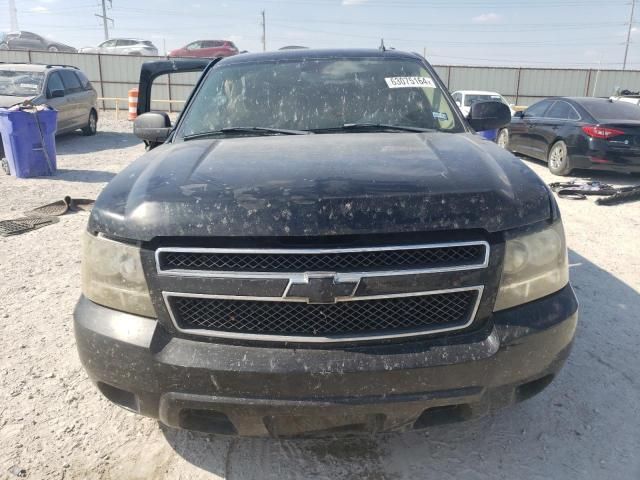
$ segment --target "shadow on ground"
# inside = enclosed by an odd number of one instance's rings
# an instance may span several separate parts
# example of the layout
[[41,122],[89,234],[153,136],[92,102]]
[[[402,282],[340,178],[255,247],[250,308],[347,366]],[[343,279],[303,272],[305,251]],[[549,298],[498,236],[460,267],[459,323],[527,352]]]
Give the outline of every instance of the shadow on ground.
[[58,168],[55,176],[45,178],[55,180],[60,180],[70,182],[93,183],[108,183],[117,173],[98,170],[68,169],[62,169]]
[[129,148],[137,145],[141,145],[141,141],[131,133],[127,132],[99,132],[93,136],[84,136],[78,133],[71,133],[62,135],[56,138],[56,149],[58,155],[71,155],[93,153],[108,150]]
[[470,422],[433,427],[427,431],[388,435],[372,438],[287,441],[216,437],[163,428],[163,435],[176,453],[195,466],[225,478],[291,478],[408,479],[561,478],[565,479],[640,478],[640,409],[637,399],[640,394],[639,353],[637,342],[640,337],[640,294],[622,281],[578,254],[570,252],[572,282],[580,301],[580,320],[574,349],[566,365],[557,378],[545,391],[528,401]]
[[[559,176],[554,176],[556,182],[563,182],[570,181],[575,178],[580,181],[597,181],[612,184],[618,186],[629,186],[640,185],[640,176],[636,174],[634,175],[625,173],[604,171],[594,170],[574,169],[570,175],[565,177]],[[547,168],[547,163],[537,159],[523,155],[517,153],[517,157],[527,163],[533,163]]]

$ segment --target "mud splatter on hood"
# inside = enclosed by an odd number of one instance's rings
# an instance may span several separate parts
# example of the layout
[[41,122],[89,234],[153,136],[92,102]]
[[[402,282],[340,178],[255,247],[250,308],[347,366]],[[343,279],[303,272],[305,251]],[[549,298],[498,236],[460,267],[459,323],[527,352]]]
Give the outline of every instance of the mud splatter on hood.
[[160,236],[292,236],[409,232],[454,229],[480,228],[492,232],[519,227],[547,219],[550,215],[550,198],[544,183],[519,160],[495,145],[470,134],[424,133],[350,133],[295,136],[273,136],[194,140],[161,146],[144,155],[113,179],[98,198],[90,220],[90,229],[119,237],[145,241]]

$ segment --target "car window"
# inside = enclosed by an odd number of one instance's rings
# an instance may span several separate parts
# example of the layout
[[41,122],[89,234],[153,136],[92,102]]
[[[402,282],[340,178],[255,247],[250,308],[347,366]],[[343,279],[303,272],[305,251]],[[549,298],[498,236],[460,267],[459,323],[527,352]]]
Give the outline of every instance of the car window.
[[580,118],[574,108],[568,103],[564,101],[555,101],[546,113],[544,117],[555,119],[567,119],[576,120]]
[[462,94],[458,92],[453,95],[453,97],[454,101],[459,102],[463,101],[462,100]]
[[100,43],[100,47],[111,47],[115,46],[116,42],[115,40],[109,40],[107,41],[106,41],[101,44]]
[[0,70],[0,95],[13,96],[37,96],[41,91],[44,75],[43,73],[39,72],[13,70]]
[[401,125],[461,132],[462,126],[447,101],[447,97],[434,81],[432,75],[420,61],[402,59],[356,58],[352,59],[316,59],[303,61],[252,62],[213,68],[193,100],[182,125],[182,134],[187,135],[212,131],[232,126],[251,126],[306,130],[339,128],[348,123],[365,123]]
[[636,121],[640,120],[640,109],[637,105],[625,102],[613,101],[595,99],[582,102],[581,104],[598,122],[602,122],[606,120],[632,120]]
[[117,46],[121,47],[122,46],[128,46],[135,45],[137,42],[130,40],[117,40]]
[[209,43],[211,43],[211,47],[220,47],[224,46],[224,41],[214,40]]
[[542,117],[549,106],[552,102],[548,100],[543,100],[531,106],[525,110],[525,116],[530,117]]
[[83,88],[78,78],[75,73],[69,70],[60,70],[60,74],[65,87],[65,94],[71,94],[79,92],[83,90]]
[[91,83],[84,73],[80,71],[75,71],[77,72],[74,72],[77,76],[84,90],[90,90],[92,87]]
[[22,32],[20,36],[22,38],[30,40],[39,40],[40,38],[40,37],[32,33],[28,32]]
[[476,102],[487,101],[499,101],[505,103],[500,95],[488,94],[466,94],[464,102],[464,106],[470,106]]
[[64,86],[58,72],[54,72],[49,75],[47,82],[47,88],[46,93],[49,98],[54,90],[65,90]]
[[186,49],[189,50],[193,50],[202,48],[204,47],[203,43],[205,42],[201,42],[197,41],[199,42],[194,42],[188,45],[187,45]]

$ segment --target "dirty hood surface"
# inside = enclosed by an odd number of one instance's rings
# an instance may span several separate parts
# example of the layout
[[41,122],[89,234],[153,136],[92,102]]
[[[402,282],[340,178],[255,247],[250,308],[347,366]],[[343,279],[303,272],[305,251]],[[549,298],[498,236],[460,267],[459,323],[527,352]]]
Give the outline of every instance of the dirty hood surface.
[[523,226],[550,218],[551,209],[548,191],[540,179],[518,159],[495,145],[471,134],[423,133],[347,133],[292,136],[239,137],[224,139],[202,139],[163,145],[147,153],[113,179],[98,198],[90,219],[89,229],[124,238],[144,241],[163,236],[295,236],[411,232],[478,228],[493,232]]

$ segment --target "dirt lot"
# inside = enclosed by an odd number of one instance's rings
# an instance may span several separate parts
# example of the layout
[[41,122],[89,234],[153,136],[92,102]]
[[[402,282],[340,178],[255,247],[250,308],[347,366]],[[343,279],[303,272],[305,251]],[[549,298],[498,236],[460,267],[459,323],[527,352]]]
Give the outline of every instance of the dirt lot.
[[[0,240],[0,478],[13,478],[23,468],[28,478],[107,479],[181,478],[278,479],[289,478],[344,479],[621,479],[640,479],[640,291],[640,202],[611,207],[597,206],[591,201],[560,200],[569,240],[572,280],[581,304],[581,318],[574,351],[559,378],[536,398],[495,415],[467,423],[433,428],[426,432],[357,440],[287,441],[218,438],[161,429],[155,421],[130,414],[104,400],[87,378],[77,358],[72,330],[72,311],[80,292],[79,264],[80,236],[87,219],[87,213],[68,214],[57,224],[16,237]],[[18,180],[7,176],[0,177],[0,220],[19,216],[22,211],[68,196],[95,197],[107,181],[144,150],[132,136],[128,122],[106,119],[97,138],[69,135],[58,140],[60,173],[51,179]],[[640,183],[640,178],[602,174],[598,178],[614,184]],[[527,163],[547,181],[553,181],[542,164]]]

